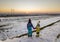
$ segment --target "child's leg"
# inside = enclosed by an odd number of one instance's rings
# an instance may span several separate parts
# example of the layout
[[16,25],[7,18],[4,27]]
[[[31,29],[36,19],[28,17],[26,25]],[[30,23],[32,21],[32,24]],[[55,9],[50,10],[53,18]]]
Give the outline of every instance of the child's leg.
[[36,37],[39,37],[39,32],[36,32]]

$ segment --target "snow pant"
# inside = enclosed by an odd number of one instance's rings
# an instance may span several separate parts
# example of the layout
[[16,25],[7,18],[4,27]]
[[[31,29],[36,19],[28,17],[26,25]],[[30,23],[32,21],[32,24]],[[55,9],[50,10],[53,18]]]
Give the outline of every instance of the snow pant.
[[37,25],[36,30],[36,37],[39,37],[40,29]]
[[28,37],[32,37],[32,30],[29,30],[28,33]]
[[39,37],[39,32],[36,32],[36,37]]

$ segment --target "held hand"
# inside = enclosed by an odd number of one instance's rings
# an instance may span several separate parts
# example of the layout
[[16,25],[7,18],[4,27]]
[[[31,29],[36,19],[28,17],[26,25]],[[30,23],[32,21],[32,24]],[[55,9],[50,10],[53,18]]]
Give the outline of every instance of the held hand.
[[34,28],[32,29],[37,29],[35,28]]

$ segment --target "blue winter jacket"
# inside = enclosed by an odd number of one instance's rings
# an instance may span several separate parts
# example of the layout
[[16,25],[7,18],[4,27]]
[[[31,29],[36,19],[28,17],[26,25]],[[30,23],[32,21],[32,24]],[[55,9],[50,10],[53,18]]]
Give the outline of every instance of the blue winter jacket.
[[33,23],[29,23],[27,24],[28,34],[32,35],[32,28],[34,28],[32,24]]
[[27,25],[27,29],[30,29],[34,28],[32,24],[33,23],[28,23]]

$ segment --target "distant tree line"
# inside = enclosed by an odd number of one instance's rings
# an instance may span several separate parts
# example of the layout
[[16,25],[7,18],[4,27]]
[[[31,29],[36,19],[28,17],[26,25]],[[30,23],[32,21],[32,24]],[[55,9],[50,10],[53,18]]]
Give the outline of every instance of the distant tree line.
[[60,16],[60,14],[0,14],[0,17],[11,17],[22,16]]

